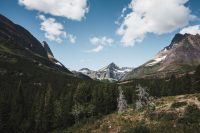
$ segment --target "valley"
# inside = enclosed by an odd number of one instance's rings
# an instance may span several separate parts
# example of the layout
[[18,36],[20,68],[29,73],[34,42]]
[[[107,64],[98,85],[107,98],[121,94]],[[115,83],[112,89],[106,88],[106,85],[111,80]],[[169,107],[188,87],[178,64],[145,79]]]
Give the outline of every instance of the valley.
[[62,62],[55,58],[54,53],[50,48],[46,41],[41,42],[36,38],[27,30],[21,26],[13,22],[4,16],[0,14],[0,132],[5,133],[93,133],[176,133],[192,132],[196,133],[200,132],[200,35],[184,34],[177,33],[174,37],[169,45],[155,55],[155,57],[137,68],[129,67],[118,67],[114,62],[96,71],[87,68],[83,68],[78,71],[70,71]]

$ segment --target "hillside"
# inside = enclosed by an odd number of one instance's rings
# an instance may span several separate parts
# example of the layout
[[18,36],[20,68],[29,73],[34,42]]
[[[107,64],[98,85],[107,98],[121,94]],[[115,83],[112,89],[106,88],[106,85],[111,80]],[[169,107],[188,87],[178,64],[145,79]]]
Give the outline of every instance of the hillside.
[[71,127],[75,122],[75,114],[73,114],[73,109],[80,106],[83,110],[80,111],[80,119],[91,116],[91,114],[97,116],[100,114],[108,114],[116,109],[116,102],[117,92],[115,84],[107,84],[91,80],[90,78],[80,75],[75,75],[67,69],[54,58],[53,53],[47,44],[42,45],[34,36],[25,29],[20,26],[15,24],[3,16],[0,16],[0,133],[46,133],[55,129]]
[[157,54],[156,55],[153,59],[136,68],[131,72],[126,75],[122,80],[126,80],[134,78],[160,78],[169,77],[173,74],[180,75],[178,74],[183,74],[185,73],[194,71],[196,67],[200,64],[200,35],[198,34],[194,35],[188,34],[181,35],[183,34],[176,34],[174,38],[172,40],[169,46],[166,47]]
[[122,114],[114,113],[95,120],[93,119],[81,123],[74,126],[68,130],[58,131],[60,133],[64,132],[66,133],[70,132],[77,133],[89,133],[87,132],[94,133],[184,133],[189,133],[191,132],[196,133],[200,132],[199,122],[200,124],[200,94],[199,94],[187,95],[181,95],[177,96],[165,97],[158,99],[154,99],[155,109],[148,109],[148,108],[141,110],[137,111],[131,106],[127,109]]

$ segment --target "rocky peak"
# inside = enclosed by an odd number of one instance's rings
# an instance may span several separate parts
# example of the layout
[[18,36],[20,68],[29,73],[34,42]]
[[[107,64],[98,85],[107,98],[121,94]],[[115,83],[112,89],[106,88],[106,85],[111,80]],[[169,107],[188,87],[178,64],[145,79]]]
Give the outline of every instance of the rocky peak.
[[112,63],[107,66],[108,69],[119,69],[119,68],[116,64],[112,62]]
[[42,43],[45,50],[46,51],[48,56],[50,55],[50,56],[54,57],[54,56],[49,46],[46,41],[43,41]]
[[100,71],[110,71],[119,70],[120,69],[116,64],[112,62],[113,63],[111,63],[107,66],[99,70]]
[[152,77],[156,78],[161,77],[166,77],[171,75],[172,74],[180,74],[191,71],[197,66],[200,65],[200,35],[198,34],[194,35],[190,34],[176,34],[174,38],[172,40],[170,44],[158,53],[157,53],[155,57],[144,64],[135,69],[124,77],[123,80],[125,80],[133,78],[141,78],[148,77],[152,78]]
[[[160,52],[164,51],[169,50],[175,47],[180,44],[187,44],[185,43],[189,44],[193,44],[195,43],[199,44],[199,42],[198,40],[200,40],[200,35],[199,34],[195,35],[187,34],[187,33],[183,35],[184,34],[177,33],[172,40],[169,46],[166,47]],[[194,42],[197,41],[198,41],[198,42]]]
[[112,62],[112,64],[111,62],[108,66],[104,67],[101,69],[97,71],[94,71],[87,68],[83,68],[78,71],[88,76],[93,79],[97,79],[101,80],[105,79],[112,80],[110,81],[114,80],[116,81],[121,79],[124,75],[133,70],[131,69],[133,68],[125,67],[119,68],[116,64]]
[[188,35],[187,34],[183,35],[184,34],[177,33],[172,40],[170,45],[172,45],[176,43],[179,43],[182,39],[186,38],[184,37]]

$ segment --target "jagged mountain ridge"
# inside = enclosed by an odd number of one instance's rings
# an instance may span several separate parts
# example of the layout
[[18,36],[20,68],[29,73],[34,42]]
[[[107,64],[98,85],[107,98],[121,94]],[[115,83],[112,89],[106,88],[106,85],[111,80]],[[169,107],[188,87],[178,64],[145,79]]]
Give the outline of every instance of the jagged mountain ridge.
[[133,78],[161,78],[169,76],[173,74],[179,74],[183,73],[190,72],[198,65],[200,64],[200,35],[195,35],[187,34],[181,35],[183,34],[176,34],[174,38],[172,40],[169,46],[166,47],[157,54],[156,55],[153,59],[149,61],[135,69],[131,72],[126,75],[122,80],[127,80]]
[[102,80],[106,79],[111,80],[115,80],[117,81],[121,79],[124,75],[132,70],[132,68],[126,67],[119,68],[115,63],[112,63],[107,66],[102,68],[97,71],[94,71],[87,68],[83,68],[78,71],[88,76],[93,79],[97,79]]

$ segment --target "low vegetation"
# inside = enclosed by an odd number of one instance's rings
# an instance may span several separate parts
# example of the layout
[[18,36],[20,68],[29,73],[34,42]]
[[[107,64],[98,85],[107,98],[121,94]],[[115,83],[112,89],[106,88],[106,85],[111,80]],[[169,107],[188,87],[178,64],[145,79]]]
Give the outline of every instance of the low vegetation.
[[[195,94],[193,95],[189,95],[185,99],[185,95],[175,96],[173,98],[169,97],[166,97],[154,100],[156,106],[154,111],[151,111],[146,108],[142,111],[138,111],[131,106],[122,113],[120,114],[116,112],[106,116],[92,120],[83,121],[66,130],[59,131],[59,133],[72,133],[70,132],[77,133],[90,133],[88,132],[95,133],[181,133],[185,132],[190,133],[188,132],[199,133],[200,131],[200,126],[199,128],[200,120],[200,103],[197,98],[200,94]],[[176,105],[177,103],[182,106],[176,106],[176,108],[172,108],[172,105]],[[161,102],[163,104],[157,104]],[[57,131],[54,132],[57,133]]]

